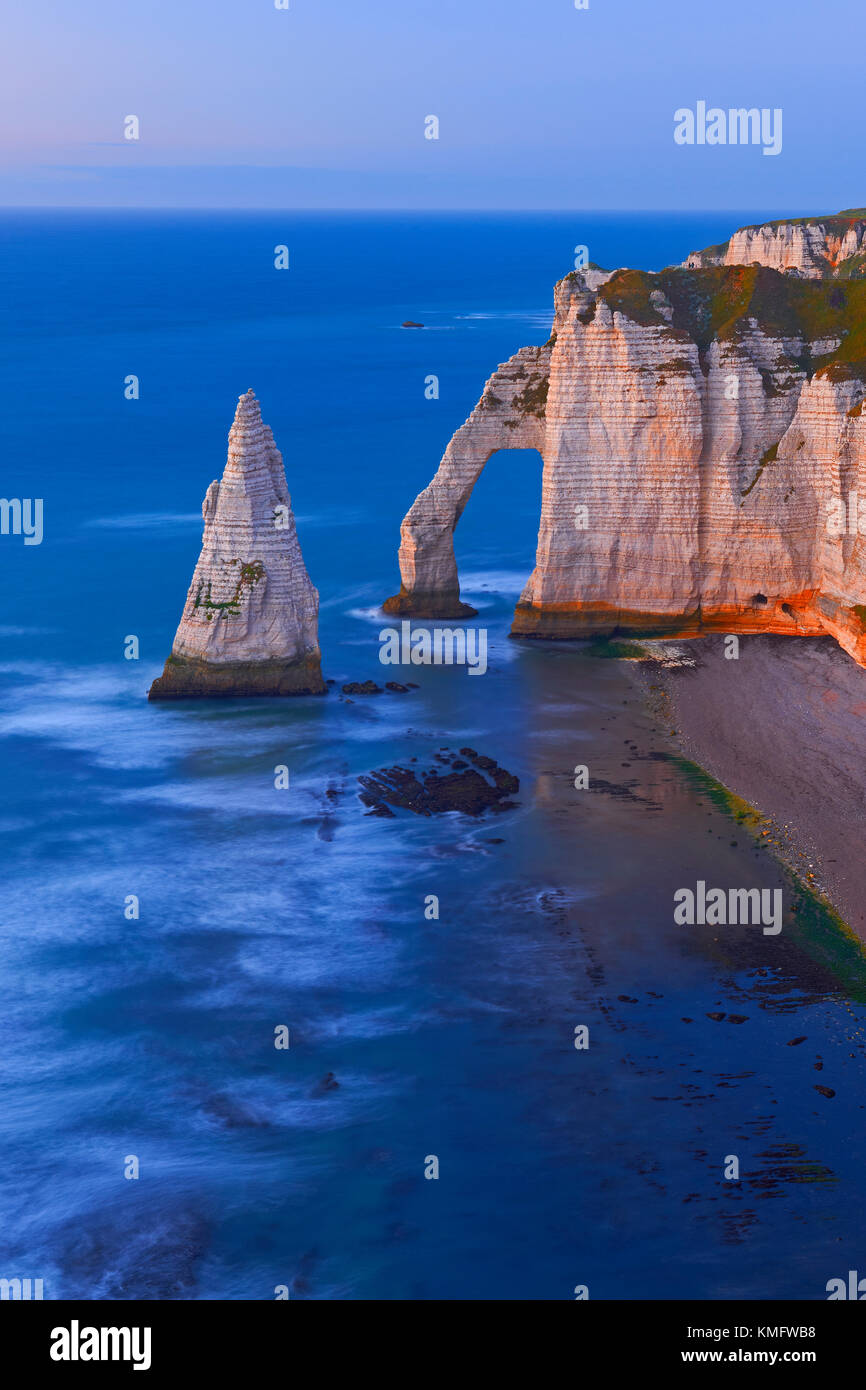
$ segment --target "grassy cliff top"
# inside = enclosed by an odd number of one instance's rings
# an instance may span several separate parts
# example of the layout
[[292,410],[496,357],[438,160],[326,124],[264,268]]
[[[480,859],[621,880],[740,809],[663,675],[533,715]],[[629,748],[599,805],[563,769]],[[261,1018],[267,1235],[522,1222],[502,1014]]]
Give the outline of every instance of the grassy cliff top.
[[[752,319],[770,336],[799,340],[805,346],[820,339],[842,339],[838,350],[814,361],[816,369],[866,380],[866,279],[801,280],[759,265],[686,269],[674,266],[658,273],[620,269],[598,291],[599,299],[637,323],[664,327],[706,349],[713,340],[732,339],[747,328],[747,320]],[[653,291],[661,291],[672,306],[673,316],[670,326],[651,302]]]
[[[853,226],[866,222],[866,208],[853,208],[843,210],[838,213],[816,216],[787,217],[744,225],[736,230],[756,232],[766,227],[775,228],[786,226],[821,226],[829,235],[841,237]],[[724,242],[703,248],[698,254],[711,257],[723,257],[730,244],[730,238]]]
[[788,217],[747,225],[737,230],[760,230],[763,226],[776,227],[788,225],[799,226],[820,225],[833,235],[843,235],[852,225],[866,220],[866,208],[851,208],[832,214],[817,216]]

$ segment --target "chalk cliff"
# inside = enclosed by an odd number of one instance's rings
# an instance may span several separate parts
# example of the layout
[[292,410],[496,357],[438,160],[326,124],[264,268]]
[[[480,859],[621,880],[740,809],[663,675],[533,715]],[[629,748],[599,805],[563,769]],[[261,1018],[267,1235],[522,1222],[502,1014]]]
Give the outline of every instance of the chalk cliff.
[[210,483],[203,504],[204,531],[201,550],[172,649],[163,673],[150,688],[149,700],[212,696],[281,695],[324,692],[317,633],[318,595],[307,574],[299,545],[281,456],[269,428],[262,421],[259,403],[251,390],[241,397],[229,435],[228,456],[222,480]]
[[[724,264],[646,272],[622,269],[607,277],[574,271],[556,285],[553,333],[546,345],[522,349],[488,379],[479,403],[448,445],[436,475],[415,501],[401,527],[401,591],[384,605],[389,612],[437,619],[465,616],[453,550],[453,531],[487,459],[501,448],[537,448],[544,462],[536,564],[515,609],[513,636],[569,638],[593,634],[696,635],[705,631],[832,634],[861,665],[866,660],[866,280],[791,276],[765,266]],[[850,517],[863,495],[863,536]]]
[[851,209],[831,216],[776,221],[760,225],[747,226],[737,230],[727,242],[691,253],[684,263],[684,267],[692,269],[710,266],[758,263],[779,271],[817,279],[830,275],[841,279],[866,275],[866,209]]

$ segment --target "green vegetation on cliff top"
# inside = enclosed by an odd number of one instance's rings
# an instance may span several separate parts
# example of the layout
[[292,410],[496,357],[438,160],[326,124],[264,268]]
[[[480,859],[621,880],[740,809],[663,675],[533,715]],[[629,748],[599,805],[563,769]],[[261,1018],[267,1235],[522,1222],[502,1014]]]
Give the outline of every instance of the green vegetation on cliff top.
[[[745,225],[737,231],[758,231],[765,227],[773,228],[787,225],[796,226],[820,226],[832,236],[842,236],[853,226],[860,222],[866,221],[866,208],[853,208],[843,210],[835,214],[815,216],[787,217]],[[703,248],[698,255],[723,257],[730,243],[729,239],[721,243]]]
[[[693,341],[704,351],[712,341],[736,338],[753,318],[764,332],[776,337],[798,340],[805,347],[822,339],[836,339],[841,344],[834,352],[802,362],[805,368],[839,377],[856,377],[866,382],[866,279],[804,280],[759,265],[743,266],[736,265],[690,270],[674,266],[658,273],[619,269],[598,291],[599,299],[639,324],[666,327],[673,335]],[[674,313],[670,325],[650,300],[654,291],[662,291]]]
[[757,230],[765,226],[775,227],[787,225],[820,225],[832,235],[843,235],[855,222],[866,221],[866,208],[853,208],[842,210],[835,214],[794,217],[783,217],[778,219],[747,225],[738,230]]

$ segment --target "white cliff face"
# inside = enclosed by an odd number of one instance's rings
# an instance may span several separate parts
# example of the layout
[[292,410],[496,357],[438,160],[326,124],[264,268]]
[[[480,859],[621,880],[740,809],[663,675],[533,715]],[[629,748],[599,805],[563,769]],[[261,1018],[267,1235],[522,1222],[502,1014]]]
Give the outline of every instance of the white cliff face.
[[[819,279],[843,269],[851,271],[844,263],[866,252],[866,216],[839,215],[807,222],[773,223],[739,229],[724,246],[691,253],[683,265],[692,269],[716,265],[748,265],[757,263],[781,272],[794,273],[804,278]],[[855,273],[863,273],[863,267],[854,266]]]
[[[590,306],[591,317],[587,323],[586,298],[578,284],[571,299],[560,295],[542,452],[545,463],[536,567],[521,596],[520,607],[549,611],[552,627],[572,627],[571,607],[576,601],[583,605],[585,626],[609,625],[612,613],[625,606],[659,613],[683,611],[698,605],[697,528],[699,476],[696,466],[701,450],[701,377],[696,346],[690,344],[686,352],[662,321],[650,332],[600,302]],[[640,604],[634,603],[639,572]],[[642,506],[634,505],[637,490]]]
[[317,633],[318,595],[307,575],[297,536],[282,460],[269,428],[263,424],[258,401],[251,390],[241,397],[229,436],[228,458],[222,480],[210,484],[203,503],[204,530],[202,548],[165,672],[150,690],[150,698],[208,695],[315,693],[323,691]]
[[[817,333],[795,319],[811,291],[762,270],[747,272],[758,316],[743,311],[732,329],[723,312],[716,330],[705,318],[723,290],[738,305],[741,275],[677,270],[656,277],[628,271],[591,290],[581,274],[568,275],[556,288],[555,341],[542,349],[523,349],[489,380],[481,401],[447,448],[437,474],[403,521],[400,553],[402,591],[388,602],[391,611],[450,618],[461,613],[451,534],[482,467],[496,449],[536,447],[545,461],[536,564],[515,612],[514,635],[545,637],[651,633],[687,636],[709,631],[833,635],[857,660],[866,665],[866,554],[863,537],[835,534],[830,523],[840,499],[862,492],[866,512],[866,424],[860,408],[866,389],[857,365],[827,362],[853,328]],[[516,369],[534,370],[534,412],[517,409]],[[759,320],[790,324],[785,335]]]

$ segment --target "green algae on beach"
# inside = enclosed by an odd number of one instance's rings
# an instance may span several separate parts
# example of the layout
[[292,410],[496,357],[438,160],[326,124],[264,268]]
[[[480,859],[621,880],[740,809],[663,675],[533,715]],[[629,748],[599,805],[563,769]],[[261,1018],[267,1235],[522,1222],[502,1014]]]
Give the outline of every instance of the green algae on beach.
[[802,879],[783,855],[773,852],[773,845],[758,833],[760,828],[766,829],[774,823],[758,810],[714,778],[696,763],[682,755],[671,754],[669,760],[692,786],[728,815],[778,862],[788,882],[793,899],[784,930],[815,963],[829,972],[843,985],[851,998],[861,1002],[866,1001],[866,947],[825,896]]

